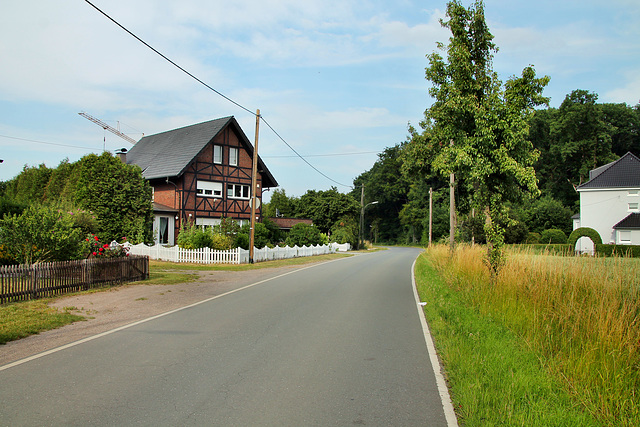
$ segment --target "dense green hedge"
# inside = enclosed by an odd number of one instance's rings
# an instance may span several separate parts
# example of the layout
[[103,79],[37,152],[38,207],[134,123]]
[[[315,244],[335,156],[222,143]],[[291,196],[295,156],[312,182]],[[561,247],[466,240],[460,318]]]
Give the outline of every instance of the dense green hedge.
[[602,240],[600,235],[595,229],[587,227],[581,227],[572,231],[568,239],[567,243],[575,247],[576,244],[579,238],[586,237],[590,238],[592,242],[596,245],[602,244]]
[[514,248],[517,248],[531,251],[535,253],[543,253],[555,255],[574,255],[574,249],[571,245],[565,244],[518,244],[516,245],[510,245]]
[[596,244],[596,253],[601,256],[617,256],[636,257],[640,257],[640,246],[634,245],[625,245],[603,244]]

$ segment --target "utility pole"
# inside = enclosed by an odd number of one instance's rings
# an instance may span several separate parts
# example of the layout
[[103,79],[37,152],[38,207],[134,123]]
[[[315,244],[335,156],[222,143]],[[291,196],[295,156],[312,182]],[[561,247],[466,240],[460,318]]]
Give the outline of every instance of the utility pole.
[[363,244],[363,237],[364,215],[364,184],[362,184],[361,187],[361,210],[360,221],[359,232],[358,249],[361,249]]
[[429,192],[429,247],[431,247],[432,243],[432,232],[433,214],[433,210],[432,191],[432,187],[430,187]]
[[[450,227],[450,250],[453,255],[455,244],[455,228],[456,224],[455,205],[455,191],[454,193],[455,177],[453,170],[450,174]],[[452,138],[450,141],[450,146],[453,146],[454,142]]]
[[254,252],[255,232],[256,218],[257,184],[258,150],[259,124],[260,120],[260,110],[258,109],[256,113],[255,141],[253,154],[252,177],[251,202],[250,238],[249,253],[249,263],[254,263]]

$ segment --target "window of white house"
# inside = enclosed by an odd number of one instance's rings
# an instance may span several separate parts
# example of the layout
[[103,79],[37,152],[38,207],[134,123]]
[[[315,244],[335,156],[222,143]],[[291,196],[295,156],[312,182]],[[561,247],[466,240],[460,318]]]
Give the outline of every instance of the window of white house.
[[638,196],[640,195],[640,191],[638,190],[629,190],[628,192],[628,196]]
[[618,231],[619,235],[619,243],[626,244],[630,244],[631,242],[631,231]]
[[227,197],[232,198],[250,199],[250,185],[232,184],[227,184]]
[[633,203],[628,203],[628,211],[633,212],[638,212],[640,203],[639,205],[638,201]]
[[214,145],[213,148],[213,159],[214,163],[219,164],[223,163],[222,162],[222,146],[218,145]]
[[239,160],[238,156],[239,152],[238,153],[238,148],[233,147],[229,147],[229,164],[233,166],[237,166]]
[[222,197],[222,183],[218,182],[202,181],[197,181],[197,195],[205,197]]

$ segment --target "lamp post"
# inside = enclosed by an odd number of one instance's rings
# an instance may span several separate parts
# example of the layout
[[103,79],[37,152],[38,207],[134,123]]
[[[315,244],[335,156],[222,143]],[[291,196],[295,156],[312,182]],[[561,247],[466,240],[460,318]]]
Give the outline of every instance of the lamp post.
[[366,208],[370,205],[373,205],[379,203],[378,201],[374,201],[362,206],[362,201],[361,204],[360,227],[359,228],[359,249],[363,247],[364,235],[363,237],[364,217],[364,212]]

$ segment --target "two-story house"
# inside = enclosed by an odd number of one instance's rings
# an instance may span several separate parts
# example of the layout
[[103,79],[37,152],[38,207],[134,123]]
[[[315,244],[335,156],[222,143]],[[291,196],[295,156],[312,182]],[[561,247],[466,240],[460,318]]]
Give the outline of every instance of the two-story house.
[[[640,245],[640,159],[629,152],[618,160],[590,171],[589,181],[576,188],[580,195],[580,216],[579,221],[574,221],[574,229],[578,227],[587,227],[595,229],[600,235],[603,243],[627,244]],[[593,252],[593,243],[587,238],[582,237],[578,242],[576,249],[583,252]]]
[[[140,165],[144,177],[149,181],[153,189],[154,221],[154,234],[158,243],[173,245],[181,224],[187,221],[200,225],[216,225],[223,218],[232,218],[242,223],[250,221],[251,213],[251,185],[253,146],[235,119],[231,116],[143,137],[126,154],[120,153],[126,163]],[[261,202],[263,188],[277,187],[276,181],[264,163],[258,159],[256,201]],[[261,218],[261,203],[257,203],[257,221]]]

